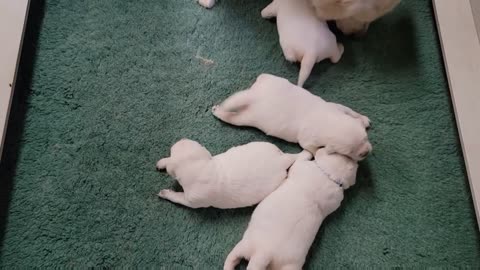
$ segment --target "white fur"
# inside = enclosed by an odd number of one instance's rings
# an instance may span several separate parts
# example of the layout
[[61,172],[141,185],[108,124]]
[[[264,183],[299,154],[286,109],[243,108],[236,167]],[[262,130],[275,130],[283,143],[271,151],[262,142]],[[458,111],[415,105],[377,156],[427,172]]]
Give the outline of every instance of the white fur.
[[193,208],[205,207],[228,208],[234,208],[250,206],[258,203],[279,186],[285,179],[287,175],[287,170],[298,157],[311,155],[305,152],[301,154],[285,154],[273,144],[264,142],[255,142],[232,148],[226,152],[212,157],[208,150],[195,141],[184,139],[173,145],[171,149],[171,156],[160,160],[157,164],[157,169],[166,169],[169,175],[177,179],[179,183],[183,188],[185,192],[175,192],[167,189],[160,191],[159,197]]
[[316,13],[318,17],[324,20],[336,20],[337,27],[345,34],[364,34],[368,29],[370,23],[394,9],[400,2],[400,0],[309,0],[315,8]]
[[[296,161],[290,169],[287,180],[276,190],[261,202],[256,208],[253,213],[247,229],[244,234],[242,239],[234,248],[226,259],[223,270],[233,270],[242,257],[250,261],[246,269],[253,270],[270,269],[281,270],[292,269],[301,270],[304,263],[306,256],[320,226],[325,218],[339,207],[344,197],[344,190],[354,184],[358,165],[350,158],[340,155],[328,155],[324,149],[320,149],[317,153],[314,161]],[[326,173],[336,178],[341,179],[342,187],[327,177]]]
[[335,35],[330,31],[326,22],[317,18],[313,7],[308,0],[275,0],[261,11],[262,18],[267,18],[276,17],[280,42],[285,58],[291,62],[301,62],[300,72],[297,85],[302,86],[309,76],[315,64],[325,59],[329,58],[333,63],[337,63],[343,54],[344,48],[342,44],[338,44]]
[[215,4],[215,0],[198,0],[198,3],[202,6],[208,9],[212,8]]
[[258,128],[267,134],[290,142],[299,143],[303,149],[315,153],[318,148],[325,146],[329,153],[338,153],[346,155],[356,160],[361,160],[373,149],[368,140],[366,129],[370,124],[369,119],[342,105],[325,101],[302,88],[291,84],[288,80],[268,74],[261,74],[250,89],[238,92],[226,99],[222,104],[213,107],[213,114],[218,118],[228,123],[239,126],[250,126]]

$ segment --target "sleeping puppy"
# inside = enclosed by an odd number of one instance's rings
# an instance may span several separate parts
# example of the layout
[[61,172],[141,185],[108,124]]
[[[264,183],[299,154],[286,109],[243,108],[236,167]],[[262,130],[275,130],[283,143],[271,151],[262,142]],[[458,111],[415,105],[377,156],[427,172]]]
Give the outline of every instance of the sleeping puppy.
[[344,48],[342,44],[338,44],[335,35],[330,31],[326,22],[318,19],[313,8],[308,0],[275,0],[261,11],[262,18],[268,18],[277,17],[277,25],[281,48],[286,59],[291,62],[301,62],[300,72],[297,85],[302,86],[309,76],[315,64],[325,59],[330,59],[332,63],[337,63],[343,54]]
[[325,20],[336,20],[337,27],[345,34],[364,34],[368,29],[370,23],[394,9],[400,2],[400,0],[309,0],[315,8],[316,13],[319,18]]
[[311,153],[315,153],[318,148],[325,146],[328,153],[339,153],[350,157],[355,160],[363,160],[372,149],[366,130],[371,123],[368,118],[355,112],[349,108],[342,105],[325,101],[302,88],[292,84],[287,80],[270,74],[261,74],[251,88],[236,93],[228,98],[222,103],[213,107],[212,111],[215,116],[225,122],[239,126],[249,126],[258,128],[267,134],[290,142],[299,143],[301,147]]
[[233,270],[243,257],[249,261],[247,269],[263,270],[267,269],[284,270],[289,269],[301,270],[310,247],[324,219],[339,207],[344,197],[344,191],[355,183],[357,168],[357,162],[345,156],[336,154],[330,155],[323,149],[318,149],[314,161],[300,160],[296,161],[290,169],[287,180],[259,204],[254,211],[250,221],[241,241],[237,244],[227,257],[224,266],[224,270]]
[[285,179],[287,175],[287,170],[293,163],[297,157],[311,157],[309,152],[298,154],[285,154],[273,144],[264,142],[255,142],[232,148],[226,152],[212,157],[209,151],[197,142],[191,140],[183,139],[172,146],[170,157],[161,159],[157,164],[157,169],[166,169],[169,175],[177,179],[179,183],[183,188],[185,192],[176,192],[166,189],[162,190],[157,196],[191,208],[212,207],[227,209],[250,206],[258,203],[279,186]]

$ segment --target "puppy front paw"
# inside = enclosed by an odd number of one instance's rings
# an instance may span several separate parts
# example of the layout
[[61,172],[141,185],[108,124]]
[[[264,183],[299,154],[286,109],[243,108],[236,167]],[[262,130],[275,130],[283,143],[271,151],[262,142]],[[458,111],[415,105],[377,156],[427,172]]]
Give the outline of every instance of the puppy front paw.
[[215,0],[198,0],[198,3],[202,6],[208,9],[212,8],[214,6],[215,2]]
[[160,159],[156,164],[157,171],[158,170],[162,170],[166,169],[167,165],[167,162],[168,158],[162,158],[164,159]]
[[172,192],[173,191],[168,189],[164,189],[162,190],[158,193],[158,197],[165,199],[167,199],[168,195],[168,194]]
[[369,129],[371,125],[371,122],[369,118],[365,116],[361,116],[360,119],[363,125],[366,129]]

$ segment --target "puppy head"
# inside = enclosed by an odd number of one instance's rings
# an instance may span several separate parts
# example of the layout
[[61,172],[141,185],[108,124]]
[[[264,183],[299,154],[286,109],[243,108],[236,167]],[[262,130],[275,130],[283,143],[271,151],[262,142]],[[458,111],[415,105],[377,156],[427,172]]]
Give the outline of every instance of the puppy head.
[[335,177],[342,180],[342,184],[344,189],[346,189],[355,184],[356,178],[356,174],[358,167],[358,163],[354,160],[344,155],[338,154],[329,154],[326,148],[321,148],[316,151],[315,157],[315,162],[320,166],[326,170]]
[[372,146],[368,139],[368,135],[366,129],[357,121],[348,121],[344,123],[338,123],[330,130],[331,132],[328,142],[326,145],[325,150],[328,154],[338,153],[349,157],[356,161],[360,161],[367,157],[372,150]]
[[171,148],[171,157],[180,162],[188,160],[194,160],[211,159],[212,157],[209,151],[204,147],[197,142],[192,140],[187,139],[183,139],[175,143]]

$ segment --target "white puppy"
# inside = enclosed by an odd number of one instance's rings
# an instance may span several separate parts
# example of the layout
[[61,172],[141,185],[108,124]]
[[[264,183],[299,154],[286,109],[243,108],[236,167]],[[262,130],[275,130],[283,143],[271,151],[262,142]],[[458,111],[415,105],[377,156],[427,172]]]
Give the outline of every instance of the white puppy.
[[292,165],[296,158],[310,154],[305,152],[301,154],[286,154],[273,144],[264,142],[255,142],[232,148],[226,152],[212,157],[208,150],[195,141],[184,139],[173,145],[171,149],[171,156],[160,160],[157,164],[157,169],[166,169],[169,175],[177,179],[179,183],[183,188],[185,192],[176,192],[166,189],[159,192],[160,197],[191,208],[212,207],[227,209],[250,206],[258,203],[279,186],[285,179],[287,175],[287,169]]
[[286,270],[301,270],[310,247],[323,220],[339,207],[344,197],[344,191],[355,183],[356,173],[358,164],[350,158],[338,154],[330,155],[323,149],[318,149],[314,161],[296,161],[290,169],[287,180],[276,190],[261,202],[256,208],[253,213],[247,229],[244,234],[242,239],[234,248],[226,259],[223,270],[233,270],[242,258],[249,260],[248,269],[260,270],[265,269]]
[[314,8],[308,0],[275,0],[262,10],[261,14],[263,18],[277,17],[277,25],[280,43],[285,58],[291,62],[301,62],[301,67],[297,85],[302,86],[309,76],[315,64],[325,59],[329,58],[333,63],[337,63],[340,59],[343,53],[344,49],[343,45],[338,43],[334,34],[330,31],[326,22],[317,18]]
[[315,153],[318,148],[325,146],[328,153],[338,153],[346,155],[356,160],[360,160],[366,157],[372,149],[366,130],[370,123],[369,119],[342,105],[325,101],[302,88],[291,84],[288,80],[268,74],[261,74],[250,89],[238,92],[228,98],[221,104],[213,107],[213,114],[218,118],[228,123],[239,126],[250,126],[258,128],[267,134],[291,142],[299,143],[303,149]]
[[214,0],[198,0],[198,3],[202,6],[208,9],[212,8],[214,6],[216,1]]
[[324,20],[336,20],[337,27],[345,34],[364,34],[368,29],[370,23],[394,9],[400,2],[400,0],[309,0],[315,8],[316,13],[318,17]]

